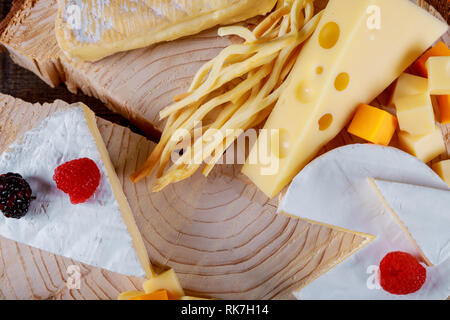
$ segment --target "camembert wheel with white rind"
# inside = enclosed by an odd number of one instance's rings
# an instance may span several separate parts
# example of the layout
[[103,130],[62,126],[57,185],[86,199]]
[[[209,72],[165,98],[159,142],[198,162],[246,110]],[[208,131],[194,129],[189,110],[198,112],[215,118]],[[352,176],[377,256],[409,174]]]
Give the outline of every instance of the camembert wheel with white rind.
[[[281,212],[318,224],[324,225],[362,236],[367,239],[356,252],[350,253],[348,257],[340,260],[325,273],[309,283],[294,294],[298,299],[446,299],[450,291],[450,258],[434,267],[427,268],[427,280],[420,290],[412,294],[404,296],[393,295],[378,288],[367,285],[372,267],[377,267],[384,256],[391,251],[405,251],[419,258],[421,254],[413,243],[379,198],[369,182],[369,178],[394,181],[405,184],[446,190],[446,185],[431,169],[419,160],[395,148],[372,145],[357,144],[338,148],[318,158],[305,167],[292,183],[280,207]],[[405,198],[404,201],[423,201],[423,198]],[[421,249],[428,252],[428,246]],[[426,201],[433,201],[434,197]],[[433,236],[431,231],[429,237]]]

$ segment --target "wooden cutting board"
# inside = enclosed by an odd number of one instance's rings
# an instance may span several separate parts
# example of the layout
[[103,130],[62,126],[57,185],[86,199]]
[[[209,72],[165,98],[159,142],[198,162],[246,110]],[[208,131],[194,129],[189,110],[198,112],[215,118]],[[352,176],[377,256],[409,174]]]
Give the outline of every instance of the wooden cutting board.
[[[291,298],[291,292],[322,273],[337,260],[351,253],[360,244],[361,239],[353,235],[314,225],[276,213],[278,198],[270,201],[240,174],[240,166],[218,166],[208,178],[197,175],[188,180],[171,186],[160,193],[150,193],[151,178],[134,185],[127,178],[145,159],[153,147],[152,143],[122,127],[100,120],[99,127],[132,208],[152,261],[156,265],[174,267],[189,294],[228,299],[272,299]],[[131,278],[88,266],[4,239],[0,237],[0,298],[9,299],[114,299],[120,291],[139,289],[143,279]],[[31,105],[3,96],[0,105],[0,151],[26,130],[37,124],[44,117],[64,103],[59,101],[52,105]],[[166,70],[166,59],[155,71],[161,82],[159,94],[170,98],[175,92],[183,90],[204,56],[200,50],[179,52],[179,57],[173,61],[174,66]],[[74,264],[80,266],[82,273],[81,289],[69,290],[66,285],[68,278],[67,267]],[[324,151],[346,144],[360,141],[343,132],[326,147]],[[92,78],[113,83],[114,77],[122,74],[94,68]],[[117,104],[124,111],[123,105],[130,107],[134,92],[125,90]],[[213,37],[202,43],[205,48],[214,48],[219,40],[223,47],[222,39]],[[189,43],[190,39],[183,39],[168,45],[177,50]],[[44,70],[37,61],[32,65],[24,65],[38,74]],[[443,129],[450,151],[450,129],[448,125]],[[114,86],[103,87],[106,96],[113,97]],[[386,104],[386,93],[375,102],[380,105]],[[173,79],[173,71],[179,78],[187,77],[181,84]],[[87,86],[81,89],[89,94],[91,87]],[[184,63],[193,64],[189,68],[183,67]],[[449,33],[444,38],[449,44]],[[143,89],[148,83],[143,78]],[[73,75],[77,73],[70,72],[64,74]]]

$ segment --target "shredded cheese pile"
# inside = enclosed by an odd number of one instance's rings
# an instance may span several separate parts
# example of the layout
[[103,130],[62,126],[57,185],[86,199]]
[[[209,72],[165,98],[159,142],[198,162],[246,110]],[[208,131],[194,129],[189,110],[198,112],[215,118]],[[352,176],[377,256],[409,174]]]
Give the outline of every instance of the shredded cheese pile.
[[[270,114],[296,61],[302,45],[314,31],[321,17],[321,12],[314,16],[313,0],[284,0],[278,2],[276,9],[252,30],[241,26],[223,27],[219,29],[219,36],[236,35],[243,38],[245,42],[228,46],[216,57],[202,66],[195,76],[189,89],[185,94],[175,97],[175,103],[163,109],[160,113],[161,119],[168,118],[159,143],[141,168],[131,175],[131,181],[136,182],[149,175],[156,169],[156,181],[151,189],[159,192],[168,185],[190,177],[203,165],[202,173],[207,176],[226,150],[238,137],[243,131],[261,124]],[[171,161],[174,153],[181,154],[175,161]],[[195,136],[194,132],[201,132]]]

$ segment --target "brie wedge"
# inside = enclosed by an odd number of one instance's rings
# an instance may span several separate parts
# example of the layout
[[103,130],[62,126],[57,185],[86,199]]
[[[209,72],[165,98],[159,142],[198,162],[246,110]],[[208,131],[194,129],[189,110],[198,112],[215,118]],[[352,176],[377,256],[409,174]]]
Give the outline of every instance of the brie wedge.
[[[281,212],[315,223],[331,227],[362,236],[366,238],[358,250],[333,266],[324,274],[293,294],[299,299],[446,299],[450,293],[450,259],[435,267],[427,268],[427,280],[420,290],[412,294],[401,296],[391,294],[381,289],[376,279],[376,270],[383,257],[388,253],[394,251],[404,251],[420,258],[420,253],[406,235],[400,226],[379,199],[367,179],[372,177],[441,189],[446,189],[445,184],[432,170],[419,160],[395,148],[372,145],[355,144],[339,148],[329,152],[310,163],[293,181],[280,207]],[[435,235],[429,234],[430,239]]]
[[168,41],[194,34],[220,24],[230,24],[269,12],[274,7],[276,0],[154,0],[58,0],[59,6],[56,21],[56,38],[63,51],[70,57],[75,57],[88,61],[95,61],[114,53],[148,46],[157,42]]
[[[32,201],[27,215],[19,220],[6,218],[0,214],[0,235],[25,244],[90,265],[127,275],[140,277],[151,276],[151,269],[146,250],[132,213],[97,127],[94,113],[82,104],[77,104],[52,114],[38,126],[27,132],[0,155],[0,173],[13,172],[21,174],[29,183],[36,199]],[[86,203],[75,205],[71,204],[69,196],[57,189],[52,178],[56,167],[65,162],[84,157],[92,159],[97,165],[101,174],[100,184],[92,197]]]
[[375,189],[389,211],[397,221],[410,239],[415,245],[428,265],[438,265],[450,258],[450,190],[445,190],[380,180],[372,180]]

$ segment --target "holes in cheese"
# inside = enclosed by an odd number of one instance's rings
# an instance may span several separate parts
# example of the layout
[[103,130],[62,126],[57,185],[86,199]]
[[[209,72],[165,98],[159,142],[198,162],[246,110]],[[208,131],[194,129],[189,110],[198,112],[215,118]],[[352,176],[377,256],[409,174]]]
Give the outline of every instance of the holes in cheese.
[[344,72],[342,73],[341,73],[336,77],[334,85],[336,89],[336,90],[341,91],[345,90],[348,86],[350,81],[350,77],[348,73]]
[[446,151],[444,140],[441,132],[439,128],[435,127],[434,131],[428,134],[424,135],[412,135],[408,133],[403,131],[399,132],[398,136],[400,145],[403,150],[411,154],[426,163],[434,159]]
[[317,75],[321,75],[323,73],[324,69],[322,66],[320,66],[316,68],[316,73]]
[[335,46],[337,42],[339,39],[340,33],[340,29],[338,24],[334,22],[327,22],[322,28],[319,35],[319,43],[322,48],[326,49],[330,49]]
[[305,104],[311,102],[314,98],[314,94],[312,86],[305,81],[300,81],[297,86],[296,93],[297,100]]
[[288,131],[284,129],[279,129],[281,130],[274,130],[271,134],[271,143],[270,148],[272,155],[281,159],[286,157],[289,153],[291,146],[291,140],[290,135]]
[[397,125],[397,118],[385,111],[362,103],[358,108],[348,129],[348,132],[363,139],[373,143],[388,146],[395,132]]
[[435,118],[431,98],[427,92],[417,95],[405,96],[398,99],[396,105],[397,113],[400,129],[414,135],[425,135],[433,132],[435,128]]
[[429,90],[432,95],[446,95],[450,94],[450,55],[445,57],[430,57],[426,64],[428,72],[429,86]]
[[331,125],[333,121],[333,117],[332,114],[328,113],[327,113],[320,118],[318,122],[320,131],[324,131],[328,129]]

